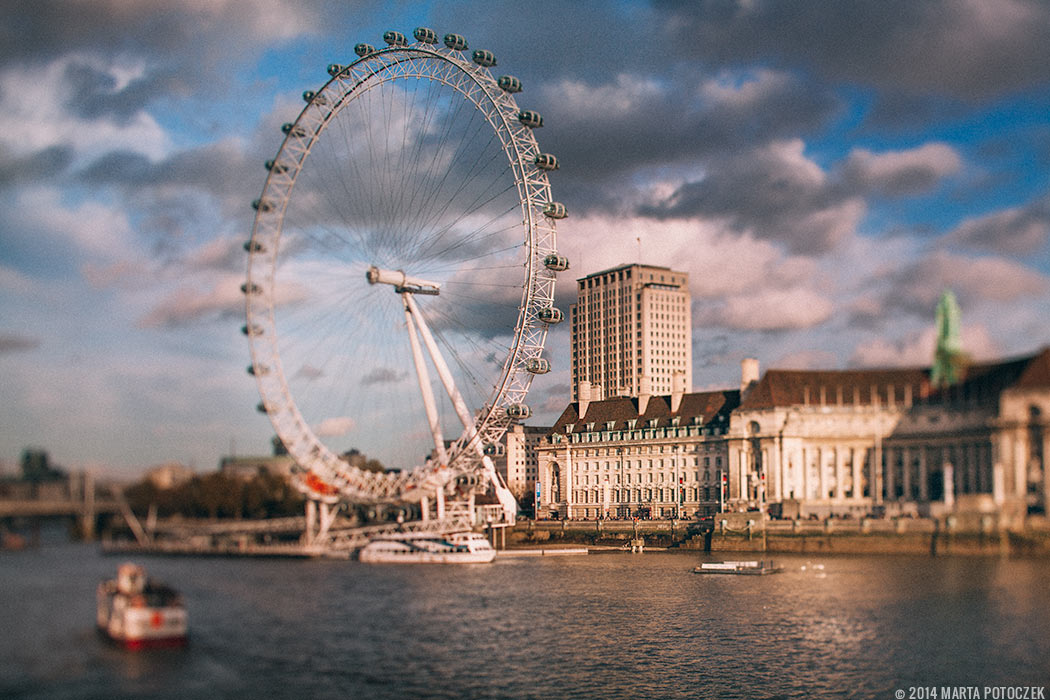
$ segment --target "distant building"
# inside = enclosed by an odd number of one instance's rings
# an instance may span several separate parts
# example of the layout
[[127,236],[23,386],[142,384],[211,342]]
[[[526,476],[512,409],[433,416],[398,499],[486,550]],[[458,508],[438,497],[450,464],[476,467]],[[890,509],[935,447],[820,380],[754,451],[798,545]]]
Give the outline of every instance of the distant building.
[[175,488],[193,479],[195,472],[190,468],[178,463],[174,462],[155,466],[146,471],[145,477],[157,490],[166,490]]
[[551,427],[530,426],[515,424],[507,430],[500,452],[493,460],[497,470],[503,477],[509,489],[517,496],[523,495],[527,498],[532,499],[538,472],[536,446],[542,443]]
[[728,460],[727,439],[731,412],[739,405],[739,390],[694,393],[676,392],[662,397],[643,393],[637,397],[619,397],[593,401],[583,400],[569,404],[550,431],[545,442],[537,447],[540,487],[540,506],[536,517],[581,518],[694,518],[720,511],[720,479]]
[[294,467],[294,458],[290,456],[279,438],[275,436],[272,440],[273,456],[247,456],[243,457],[229,456],[220,458],[219,470],[222,474],[247,481],[265,473],[281,476],[286,479],[290,478]]
[[747,393],[732,418],[730,429],[729,502],[736,509],[777,506],[789,515],[862,515],[870,512],[934,514],[960,509],[1019,517],[1028,512],[1045,513],[1050,497],[1050,484],[1046,476],[1046,457],[1050,452],[1050,347],[1038,353],[1015,359],[961,367],[957,383],[938,387],[932,383],[932,368],[828,371],[769,370]]
[[570,307],[573,401],[580,400],[581,385],[592,399],[616,396],[637,396],[641,393],[669,394],[681,387],[688,391],[692,384],[691,315],[687,273],[674,271],[669,268],[635,264],[627,264],[578,279],[577,302]]
[[740,390],[571,402],[538,448],[542,515],[576,518],[640,516],[705,515],[722,509],[763,511],[787,517],[884,514],[938,515],[960,511],[1003,515],[1007,522],[1031,513],[1046,513],[1050,498],[1047,458],[1050,453],[1050,347],[1035,354],[1009,360],[961,366],[955,384],[934,386],[931,368],[843,370],[769,370],[760,378],[757,360],[743,361]]

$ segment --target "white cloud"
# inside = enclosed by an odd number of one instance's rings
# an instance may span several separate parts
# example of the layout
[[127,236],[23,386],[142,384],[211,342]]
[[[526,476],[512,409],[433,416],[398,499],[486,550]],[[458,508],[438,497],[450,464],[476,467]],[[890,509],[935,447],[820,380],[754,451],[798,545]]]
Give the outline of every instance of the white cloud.
[[85,160],[116,150],[138,152],[152,159],[160,159],[170,152],[172,144],[167,132],[147,112],[139,111],[122,124],[106,118],[85,119],[74,114],[66,102],[70,93],[66,72],[74,65],[86,65],[110,75],[119,85],[142,75],[145,68],[138,62],[110,64],[88,55],[65,55],[43,66],[29,67],[10,67],[0,73],[0,143],[14,155],[24,155],[57,145],[69,145]]
[[319,437],[337,437],[345,435],[352,431],[355,427],[355,421],[349,417],[334,417],[323,420],[314,430],[315,434]]

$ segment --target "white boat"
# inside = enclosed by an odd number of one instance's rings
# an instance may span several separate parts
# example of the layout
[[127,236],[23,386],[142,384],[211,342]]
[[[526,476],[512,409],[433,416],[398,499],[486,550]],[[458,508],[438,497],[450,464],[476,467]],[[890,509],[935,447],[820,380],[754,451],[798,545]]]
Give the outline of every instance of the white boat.
[[482,534],[467,531],[452,533],[401,533],[378,536],[359,551],[358,559],[363,562],[374,563],[489,563],[496,557],[496,551]]
[[693,569],[694,573],[705,574],[763,575],[783,572],[783,567],[775,566],[774,562],[756,561],[725,561],[721,562],[705,562]]
[[153,647],[182,646],[187,643],[188,616],[179,594],[173,589],[161,583],[147,578],[144,568],[134,564],[126,563],[119,566],[116,580],[107,580],[100,583],[97,590],[97,624],[100,632],[113,641],[127,648],[134,649]]

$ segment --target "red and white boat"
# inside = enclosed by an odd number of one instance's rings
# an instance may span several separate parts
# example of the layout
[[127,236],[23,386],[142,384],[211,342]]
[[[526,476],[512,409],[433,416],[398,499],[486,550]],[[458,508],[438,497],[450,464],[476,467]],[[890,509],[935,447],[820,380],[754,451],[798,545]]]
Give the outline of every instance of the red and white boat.
[[134,564],[126,563],[119,566],[116,580],[107,580],[100,583],[97,590],[97,622],[100,632],[113,641],[129,649],[181,646],[187,643],[188,617],[180,595],[173,589],[161,583],[147,578],[144,568]]

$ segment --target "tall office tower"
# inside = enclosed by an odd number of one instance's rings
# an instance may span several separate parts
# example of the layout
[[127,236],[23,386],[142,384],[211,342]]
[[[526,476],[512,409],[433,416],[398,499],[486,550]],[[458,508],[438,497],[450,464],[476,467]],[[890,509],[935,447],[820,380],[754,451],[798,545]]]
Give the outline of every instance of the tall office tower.
[[669,268],[637,264],[627,264],[578,279],[577,303],[570,307],[572,344],[573,401],[581,399],[581,382],[588,401],[615,396],[636,396],[642,393],[665,395],[677,390],[688,392],[692,390],[691,313],[687,273],[673,271]]

